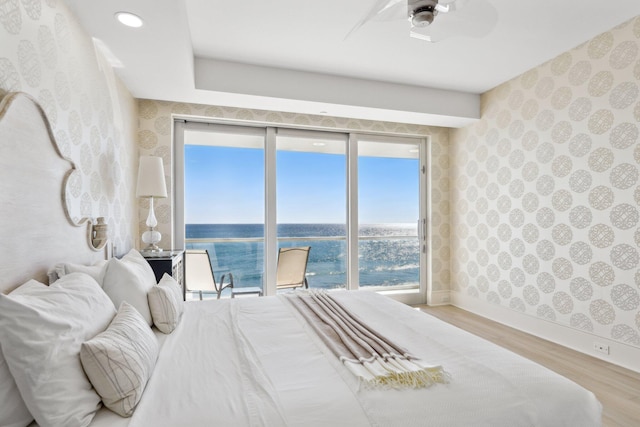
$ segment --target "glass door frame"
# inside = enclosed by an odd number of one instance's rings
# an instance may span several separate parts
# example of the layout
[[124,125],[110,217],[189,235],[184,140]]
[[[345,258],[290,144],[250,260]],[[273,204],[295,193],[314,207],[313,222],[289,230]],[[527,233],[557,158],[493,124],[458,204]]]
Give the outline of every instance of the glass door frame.
[[358,142],[362,140],[369,142],[418,144],[419,150],[419,181],[418,185],[419,201],[418,236],[420,252],[419,263],[419,286],[417,290],[383,290],[378,292],[407,304],[419,304],[426,303],[427,290],[431,288],[431,279],[429,258],[429,249],[430,223],[428,214],[430,206],[430,189],[427,171],[429,144],[428,138],[365,133],[350,133],[348,153],[348,198],[348,244],[349,264],[347,289],[359,289],[359,236],[358,183]]
[[210,124],[228,126],[257,127],[265,130],[264,161],[265,161],[264,278],[263,288],[265,295],[275,295],[278,243],[277,238],[276,149],[277,128],[282,128],[314,132],[339,133],[347,135],[346,158],[346,180],[347,186],[345,206],[346,212],[347,252],[348,256],[346,261],[347,277],[346,290],[359,290],[358,211],[358,141],[362,140],[387,143],[400,142],[419,144],[419,217],[418,237],[420,244],[420,284],[418,290],[398,290],[380,291],[385,295],[408,304],[417,304],[428,303],[431,288],[430,243],[431,211],[429,170],[430,158],[430,137],[419,135],[412,136],[358,132],[352,132],[345,130],[314,128],[304,128],[293,126],[274,126],[268,123],[238,122],[222,120],[207,121],[175,116],[173,122],[173,194],[173,235],[176,247],[185,247],[184,200],[184,131],[187,126],[207,130]]
[[[267,139],[267,145],[271,144],[274,148],[272,168],[274,177],[273,191],[266,194],[272,194],[273,196],[271,201],[274,205],[271,212],[274,223],[277,223],[277,209],[275,206],[278,200],[275,181],[277,181],[276,173],[277,165],[278,137],[289,138],[298,138],[306,140],[310,140],[321,141],[323,147],[327,141],[330,145],[333,142],[344,144],[344,154],[340,153],[340,155],[344,155],[345,159],[344,170],[345,184],[347,181],[349,168],[348,161],[348,150],[350,133],[345,131],[333,131],[323,130],[285,126],[275,128],[275,138],[272,140]],[[266,295],[272,295],[276,293],[276,275],[277,263],[278,241],[277,230],[274,229],[274,239],[275,245],[273,249],[276,255],[273,264],[273,271],[271,279],[266,282],[273,286],[273,292]],[[348,205],[349,196],[347,191],[344,202],[345,212],[346,239],[348,245],[349,227],[348,218],[350,208]],[[344,289],[349,289],[349,272],[350,270],[349,257],[345,260],[346,280]],[[347,245],[347,253],[349,253],[349,249]]]

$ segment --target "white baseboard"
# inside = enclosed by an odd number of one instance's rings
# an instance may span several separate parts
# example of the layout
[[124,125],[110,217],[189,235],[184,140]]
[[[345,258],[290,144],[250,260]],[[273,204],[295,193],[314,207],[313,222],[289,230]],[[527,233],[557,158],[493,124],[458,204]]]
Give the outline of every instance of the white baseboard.
[[[489,303],[461,293],[450,291],[452,305],[538,337],[634,371],[640,373],[640,348],[635,347],[549,321],[518,312],[504,307]],[[609,346],[609,354],[605,354],[595,350],[594,346],[596,342]]]
[[445,305],[449,305],[451,301],[451,292],[448,290],[441,290],[439,291],[433,291],[428,294],[427,303],[428,305],[432,306]]

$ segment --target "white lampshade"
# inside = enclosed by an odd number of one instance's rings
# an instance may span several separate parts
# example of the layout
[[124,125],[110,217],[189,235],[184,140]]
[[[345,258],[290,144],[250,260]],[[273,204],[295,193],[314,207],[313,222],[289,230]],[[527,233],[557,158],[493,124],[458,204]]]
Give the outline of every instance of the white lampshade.
[[163,164],[161,157],[151,156],[141,156],[140,158],[138,175],[136,197],[158,197],[163,198],[167,197],[167,194]]

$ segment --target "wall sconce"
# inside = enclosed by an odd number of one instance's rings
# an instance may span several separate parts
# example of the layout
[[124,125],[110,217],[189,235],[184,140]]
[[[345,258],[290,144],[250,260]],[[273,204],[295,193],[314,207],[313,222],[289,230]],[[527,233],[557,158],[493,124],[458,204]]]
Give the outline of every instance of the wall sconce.
[[150,156],[140,156],[136,195],[139,199],[140,197],[149,198],[149,211],[146,224],[149,229],[142,234],[142,241],[147,244],[146,248],[142,249],[143,252],[160,252],[163,250],[156,245],[161,239],[161,233],[153,229],[157,226],[157,220],[154,211],[154,198],[166,198],[167,195],[162,157]]
[[89,221],[88,231],[90,232],[88,237],[91,248],[96,251],[100,250],[104,248],[108,240],[108,225],[105,221],[105,217],[98,217],[95,222]]

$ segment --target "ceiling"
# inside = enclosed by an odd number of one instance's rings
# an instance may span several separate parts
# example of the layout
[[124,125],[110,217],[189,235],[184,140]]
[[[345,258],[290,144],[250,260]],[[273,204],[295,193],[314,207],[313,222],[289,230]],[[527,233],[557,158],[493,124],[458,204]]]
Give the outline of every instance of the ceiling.
[[[481,38],[453,37],[434,44],[408,37],[409,23],[404,19],[370,21],[346,37],[377,0],[326,0],[318,1],[282,0],[66,0],[88,33],[104,47],[119,76],[135,97],[226,106],[458,127],[478,119],[480,94],[640,14],[640,0],[486,0],[497,10],[497,22],[489,34]],[[114,18],[115,11],[131,11],[144,19],[144,25],[136,30],[122,26]]]

